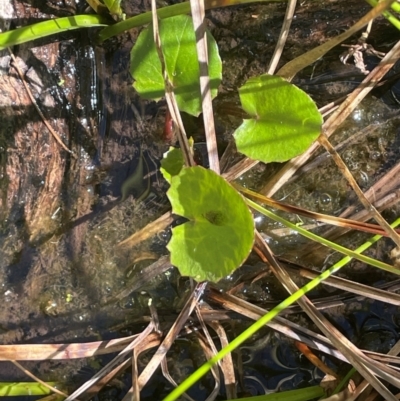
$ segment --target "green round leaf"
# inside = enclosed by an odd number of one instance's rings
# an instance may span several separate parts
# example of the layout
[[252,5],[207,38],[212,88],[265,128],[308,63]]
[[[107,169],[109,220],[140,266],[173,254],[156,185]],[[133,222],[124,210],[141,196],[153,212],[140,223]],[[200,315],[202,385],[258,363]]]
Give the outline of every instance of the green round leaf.
[[323,120],[314,102],[305,92],[278,76],[262,75],[250,79],[239,90],[242,107],[252,118],[244,121],[234,134],[238,150],[250,158],[266,162],[280,162],[288,160],[304,152],[320,134]]
[[[169,79],[172,83],[174,92],[176,96],[179,109],[195,116],[201,112],[201,97],[199,83],[199,70],[194,29],[192,19],[188,16],[181,15],[169,18],[160,21],[159,28],[163,54]],[[131,62],[130,71],[135,81],[134,86],[142,97],[157,100],[164,96],[164,82],[161,69],[161,65],[153,39],[153,29],[152,25],[141,32],[136,43],[131,52]],[[207,30],[207,35],[209,62],[209,69],[212,97],[216,96],[222,73],[222,64],[218,52],[217,43]]]
[[240,194],[221,177],[212,171],[197,166],[182,169],[179,175],[171,177],[171,186],[167,194],[172,206],[173,212],[189,219],[189,221],[173,229],[173,236],[167,247],[171,253],[171,263],[177,267],[183,276],[190,276],[199,281],[217,281],[232,272],[244,262],[252,248],[254,237],[254,224],[252,215]]
[[161,166],[160,170],[166,180],[171,184],[171,177],[179,174],[184,165],[184,159],[182,150],[178,148],[170,147],[170,149],[165,153],[163,158],[161,161]]

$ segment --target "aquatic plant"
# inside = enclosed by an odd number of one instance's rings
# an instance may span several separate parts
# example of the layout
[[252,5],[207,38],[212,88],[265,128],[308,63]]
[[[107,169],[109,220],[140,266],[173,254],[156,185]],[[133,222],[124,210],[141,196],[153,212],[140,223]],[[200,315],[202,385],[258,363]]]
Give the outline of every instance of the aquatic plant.
[[[171,186],[168,194],[173,212],[190,220],[175,228],[169,246],[172,263],[178,267],[183,275],[188,275],[199,281],[217,281],[241,265],[252,248],[254,237],[254,224],[248,206],[272,218],[276,216],[250,199],[249,193],[231,185],[217,174],[198,166],[184,166],[184,156],[173,149],[163,162],[163,174]],[[242,107],[249,115],[237,129],[234,134],[239,152],[252,158],[265,162],[289,160],[305,151],[321,132],[322,118],[315,105],[307,94],[280,77],[266,74],[251,78],[239,91]],[[202,97],[198,85],[201,70],[197,66],[196,43],[189,17],[177,16],[160,23],[160,35],[166,73],[177,99],[177,104],[180,109],[196,116],[201,112]],[[147,13],[125,20],[119,2],[105,1],[111,14],[122,22],[113,25],[108,17],[69,17],[37,24],[0,35],[0,46],[5,47],[71,29],[111,24],[98,35],[101,41],[124,30],[151,21],[151,14]],[[153,28],[149,27],[143,31],[132,51],[131,73],[136,80],[135,87],[144,98],[159,99],[165,92],[166,80],[157,47],[153,46],[152,33]],[[238,337],[208,362],[187,382],[169,396],[168,400],[176,399],[186,388],[226,355],[293,302],[300,300],[306,293],[343,266],[344,262],[336,265],[293,294]],[[221,73],[221,66],[216,45],[208,33],[209,65],[212,96],[216,95]],[[351,252],[332,243],[328,245],[352,257],[359,258],[383,269],[396,272],[391,266],[359,255],[361,250]],[[158,17],[164,17],[188,11],[188,3],[158,11]],[[295,74],[297,66],[280,70],[283,77],[290,78]],[[306,236],[311,234],[281,219],[282,223]],[[307,57],[301,63],[310,63],[314,59]],[[249,197],[244,199],[239,192]],[[371,243],[380,238],[375,236]],[[186,69],[189,60],[191,67]],[[314,236],[317,241],[324,241]],[[179,42],[174,41],[179,36]]]

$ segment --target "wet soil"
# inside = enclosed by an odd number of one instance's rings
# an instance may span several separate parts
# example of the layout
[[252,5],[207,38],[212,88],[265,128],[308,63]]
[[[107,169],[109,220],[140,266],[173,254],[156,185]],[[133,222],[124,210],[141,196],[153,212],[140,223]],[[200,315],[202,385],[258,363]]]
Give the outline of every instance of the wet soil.
[[[125,322],[147,313],[146,298],[136,292],[117,302],[109,302],[119,293],[129,287],[140,270],[164,253],[169,234],[164,232],[136,248],[122,251],[117,247],[118,243],[168,210],[165,194],[166,185],[155,169],[168,146],[161,140],[166,104],[142,101],[134,91],[128,70],[130,50],[139,32],[134,30],[101,45],[95,45],[96,31],[81,30],[14,47],[13,51],[37,102],[50,123],[75,156],[61,149],[46,128],[28,96],[12,64],[5,67],[0,78],[0,298],[4,306],[0,313],[0,339],[1,343],[60,342],[81,339],[89,340],[110,332],[110,327],[126,325],[128,333],[140,331],[143,323],[131,326]],[[250,77],[264,72],[273,51],[285,10],[284,2],[213,10],[208,13],[208,25],[218,43],[224,68],[220,99],[216,103],[222,110],[217,117],[217,127],[221,149],[229,142],[237,118],[222,112],[231,104],[237,105],[237,88]],[[357,0],[332,0],[317,4],[311,1],[300,4],[280,65],[347,29],[369,9],[368,5]],[[354,116],[342,140],[372,124],[385,124],[386,135],[373,132],[362,145],[356,141],[353,148],[346,148],[348,161],[355,164],[354,172],[366,186],[394,153],[391,149],[398,139],[396,110],[379,100],[369,100],[361,111],[362,123]],[[346,184],[329,166],[307,174],[290,187],[285,188],[276,197],[320,211],[337,214],[350,201]],[[23,2],[13,0],[12,28],[42,19],[71,15],[84,11],[73,1]],[[336,60],[343,49],[336,49],[300,75],[297,80],[321,105],[344,93],[343,85],[338,85],[342,91],[321,89],[312,78],[324,74],[332,74],[342,68]],[[180,298],[188,288],[182,289],[178,274],[174,271],[166,280],[163,275],[152,280],[145,288],[154,298],[158,308],[178,307]],[[151,172],[151,195],[143,202],[135,202],[136,192],[120,203],[122,183],[138,165],[142,151]],[[400,35],[380,18],[374,26],[371,40],[378,50],[386,51]],[[275,167],[261,165],[243,177],[249,187],[259,188]],[[275,237],[276,250],[281,253],[299,246],[298,238],[286,237],[284,241]],[[126,2],[123,7],[128,16],[150,9],[149,2]],[[185,118],[197,143],[204,140],[200,119]],[[260,219],[257,224],[268,234],[273,228],[270,222]],[[253,292],[256,298],[266,291],[265,285],[259,293]]]

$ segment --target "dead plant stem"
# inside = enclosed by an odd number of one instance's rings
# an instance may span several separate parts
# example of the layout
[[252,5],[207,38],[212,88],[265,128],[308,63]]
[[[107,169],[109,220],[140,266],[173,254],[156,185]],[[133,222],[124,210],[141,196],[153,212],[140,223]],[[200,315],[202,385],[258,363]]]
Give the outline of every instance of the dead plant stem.
[[400,236],[386,221],[365,195],[359,186],[351,173],[348,168],[334,148],[330,143],[327,137],[322,133],[318,139],[321,144],[331,155],[333,159],[344,176],[347,180],[354,191],[365,208],[367,210],[371,213],[371,217],[373,217],[385,231],[388,235],[395,243],[400,250]]
[[267,73],[273,75],[276,69],[283,51],[283,49],[287,39],[294,14],[297,3],[297,0],[288,0],[288,2],[284,19],[276,46],[268,67]]
[[[349,361],[370,383],[386,400],[395,401],[396,399],[392,393],[387,388],[376,376],[380,377],[397,387],[400,387],[400,374],[391,368],[372,360],[365,355],[334,327],[315,307],[306,295],[305,295],[297,301],[301,307],[312,320],[317,327],[321,330],[337,349],[343,353]],[[267,245],[258,232],[256,232],[256,240],[257,246],[261,249],[273,272],[289,293],[292,294],[299,289],[290,276],[280,265]]]
[[190,0],[191,11],[196,39],[196,43],[199,66],[200,78],[200,89],[204,124],[210,169],[220,175],[220,165],[219,161],[215,128],[210,81],[208,63],[208,54],[205,24],[205,8],[203,0]]
[[340,107],[336,113],[324,124],[323,130],[318,140],[321,145],[329,152],[340,170],[345,177],[363,205],[388,234],[394,242],[400,250],[400,237],[395,231],[384,219],[363,193],[359,186],[340,156],[331,144],[328,139],[329,134],[333,132],[355,108],[359,103],[373,88],[397,61],[400,57],[400,40],[383,59],[380,63],[368,76],[361,84],[349,97],[344,103],[344,108]]

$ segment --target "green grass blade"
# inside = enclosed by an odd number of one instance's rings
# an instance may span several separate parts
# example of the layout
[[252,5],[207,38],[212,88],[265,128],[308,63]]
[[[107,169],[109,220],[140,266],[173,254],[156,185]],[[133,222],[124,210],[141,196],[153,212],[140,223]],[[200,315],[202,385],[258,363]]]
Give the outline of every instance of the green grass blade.
[[[40,396],[52,394],[52,391],[47,387],[37,382],[0,382],[0,397],[11,396]],[[49,382],[48,384],[53,387],[59,384],[55,382]]]
[[[147,12],[132,17],[125,20],[109,26],[101,31],[98,36],[99,41],[102,42],[112,37],[134,28],[150,23],[152,19],[152,12]],[[162,8],[157,10],[158,17],[161,19],[188,13],[190,10],[190,6],[189,2],[185,2]]]
[[[303,236],[341,253],[350,258],[354,258],[383,270],[399,275],[400,275],[400,270],[395,268],[392,266],[364,255],[360,255],[358,252],[350,250],[326,239],[321,237],[294,224],[275,214],[252,201],[246,198],[245,197],[247,205],[275,221],[279,222],[289,228],[297,232]],[[367,242],[358,248],[362,252],[370,246],[370,241]],[[379,238],[382,236],[376,236],[372,238]]]
[[[147,12],[132,17],[113,25],[109,26],[101,31],[98,38],[102,42],[112,37],[134,28],[150,23],[152,20],[152,16],[151,12]],[[158,18],[162,19],[182,14],[186,14],[190,12],[190,2],[185,2],[157,9]],[[217,0],[210,1],[205,1],[205,9],[209,9],[240,4],[253,3],[257,0],[229,0],[225,1]],[[281,0],[259,0],[258,2],[281,2]]]
[[334,390],[331,395],[333,396],[333,395],[337,394],[344,389],[347,385],[349,381],[354,375],[357,371],[353,366],[345,376],[340,382]]
[[[388,21],[398,29],[400,30],[400,21],[392,14],[388,11],[384,11],[382,14]],[[400,12],[400,4],[395,2],[390,7],[396,12]],[[366,0],[371,6],[375,7],[378,3],[378,1],[374,0]]]
[[76,16],[66,17],[49,20],[13,30],[0,33],[0,50],[16,45],[28,42],[37,39],[63,32],[76,29],[103,26],[107,26],[110,20],[105,17],[97,15],[78,15]]
[[[199,368],[168,395],[163,401],[174,401],[193,385],[212,368],[212,366],[220,361],[225,356],[238,347],[274,318],[281,312],[298,300],[304,295],[318,286],[321,282],[329,277],[351,260],[351,257],[346,257],[328,269],[283,301],[269,312],[263,316],[229,343],[227,346],[222,349],[213,357]],[[383,236],[377,234],[364,244],[351,253],[357,255],[368,248]],[[400,224],[400,217],[390,226],[394,228]],[[256,203],[246,199],[249,204],[259,207]],[[293,228],[299,229],[290,223]]]

